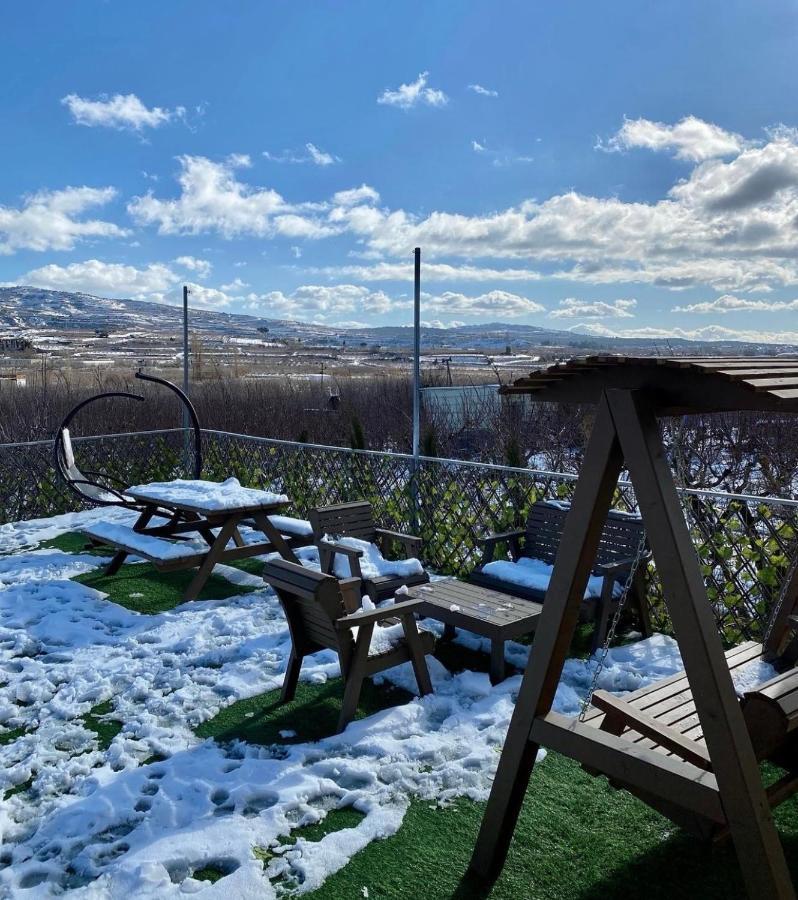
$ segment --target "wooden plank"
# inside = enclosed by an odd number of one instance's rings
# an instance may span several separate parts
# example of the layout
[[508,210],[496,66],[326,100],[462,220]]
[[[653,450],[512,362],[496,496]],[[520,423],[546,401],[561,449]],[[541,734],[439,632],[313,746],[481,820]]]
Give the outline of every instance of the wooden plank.
[[577,484],[570,512],[536,633],[535,648],[528,661],[478,837],[470,863],[470,870],[480,879],[494,878],[502,868],[539,747],[530,735],[533,721],[549,712],[567,653],[577,625],[579,612],[603,525],[607,515],[623,462],[620,447],[607,403],[604,397],[599,404],[584,459],[583,472]]
[[795,898],[790,875],[766,797],[754,751],[728,669],[696,554],[683,514],[654,414],[643,397],[631,391],[608,391],[609,406],[647,530],[687,674],[691,685],[701,686],[693,694],[729,824],[748,891],[752,897]]
[[532,738],[537,743],[575,759],[584,765],[601,772],[614,780],[654,794],[695,812],[719,824],[725,823],[726,819],[714,775],[682,761],[635,746],[612,734],[595,730],[576,719],[551,712],[535,719],[532,728]]
[[593,705],[602,710],[610,717],[623,722],[626,726],[651,739],[695,766],[708,770],[712,768],[709,756],[705,748],[686,738],[677,730],[670,727],[658,719],[640,710],[631,704],[604,691],[596,691],[592,699]]
[[748,378],[741,380],[741,383],[752,386],[757,391],[767,391],[773,388],[786,389],[798,389],[798,376],[778,377],[771,377],[772,373],[768,373],[768,375],[758,378]]

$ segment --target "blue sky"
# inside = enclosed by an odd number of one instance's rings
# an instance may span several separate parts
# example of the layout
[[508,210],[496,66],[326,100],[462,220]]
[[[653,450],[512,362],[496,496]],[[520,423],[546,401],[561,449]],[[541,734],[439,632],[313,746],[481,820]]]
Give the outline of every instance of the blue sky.
[[0,134],[0,281],[174,303],[184,282],[191,283],[195,303],[217,309],[338,324],[410,322],[412,247],[423,249],[425,322],[512,321],[599,333],[798,339],[798,117],[795,111],[797,8],[794,2],[546,3],[516,2],[182,2],[125,4],[85,1],[5,4],[0,12]]

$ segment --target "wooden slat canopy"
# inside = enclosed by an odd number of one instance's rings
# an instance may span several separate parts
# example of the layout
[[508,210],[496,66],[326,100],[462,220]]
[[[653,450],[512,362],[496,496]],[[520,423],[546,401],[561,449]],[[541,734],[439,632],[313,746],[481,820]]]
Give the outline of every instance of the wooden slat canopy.
[[501,394],[526,394],[539,401],[597,404],[603,391],[608,389],[645,390],[648,398],[654,402],[658,414],[681,414],[693,412],[717,412],[731,410],[753,410],[798,412],[798,357],[638,357],[598,355],[575,358],[531,373],[500,389]]

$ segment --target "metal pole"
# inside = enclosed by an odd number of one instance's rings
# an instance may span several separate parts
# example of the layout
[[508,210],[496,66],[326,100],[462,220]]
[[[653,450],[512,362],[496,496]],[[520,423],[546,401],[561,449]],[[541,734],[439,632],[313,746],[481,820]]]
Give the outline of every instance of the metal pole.
[[421,389],[420,366],[420,272],[421,252],[420,248],[414,248],[414,341],[413,364],[413,417],[412,450],[413,460],[411,482],[411,523],[414,533],[418,533],[419,523],[419,502],[418,477],[420,446],[420,411]]
[[420,411],[421,389],[420,364],[420,338],[421,252],[421,248],[415,248],[414,253],[414,345],[413,368],[413,423],[412,450],[413,456],[418,458],[420,450]]
[[[188,320],[188,296],[190,292],[188,286],[184,284],[183,289],[183,392],[189,397],[189,343]],[[188,439],[189,417],[187,409],[183,408],[183,422],[184,434],[186,441],[186,452],[188,452]]]

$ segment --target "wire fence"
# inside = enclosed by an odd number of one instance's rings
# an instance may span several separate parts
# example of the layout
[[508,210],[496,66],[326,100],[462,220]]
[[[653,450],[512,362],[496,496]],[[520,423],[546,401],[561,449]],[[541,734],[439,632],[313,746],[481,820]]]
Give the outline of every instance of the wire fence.
[[[204,477],[217,481],[234,475],[245,485],[271,488],[289,494],[295,515],[304,516],[315,506],[366,498],[373,504],[376,516],[386,527],[418,534],[423,540],[424,563],[440,573],[466,576],[480,560],[480,537],[523,525],[531,503],[544,499],[570,500],[577,476],[560,473],[423,457],[416,462],[410,455],[296,443],[215,431],[204,431]],[[798,550],[798,501],[691,490],[680,492],[719,628],[728,644],[761,636],[790,562]],[[185,476],[183,431],[179,429],[74,439],[79,468],[113,476],[131,484]],[[52,467],[52,443],[0,444],[0,523],[48,516],[79,508],[81,502],[58,479]],[[648,597],[654,624],[663,631],[671,629],[654,564],[649,567]],[[635,512],[636,502],[631,484],[619,482],[614,503],[617,508]]]

